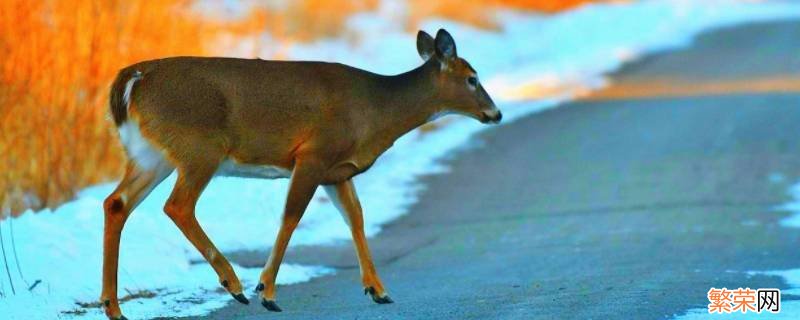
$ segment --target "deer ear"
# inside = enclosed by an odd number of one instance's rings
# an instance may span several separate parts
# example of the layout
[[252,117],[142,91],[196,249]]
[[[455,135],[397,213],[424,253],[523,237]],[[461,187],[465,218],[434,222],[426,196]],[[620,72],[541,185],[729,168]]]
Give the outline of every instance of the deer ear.
[[444,62],[453,59],[457,57],[456,45],[451,35],[447,31],[443,29],[439,29],[436,36],[435,43],[435,50],[438,57]]
[[417,49],[419,54],[424,61],[429,60],[435,53],[434,44],[434,40],[429,34],[424,31],[420,30],[417,35]]

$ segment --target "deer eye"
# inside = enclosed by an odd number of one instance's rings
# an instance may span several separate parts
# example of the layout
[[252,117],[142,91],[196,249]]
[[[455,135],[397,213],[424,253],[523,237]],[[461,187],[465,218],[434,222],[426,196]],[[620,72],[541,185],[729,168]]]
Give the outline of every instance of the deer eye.
[[474,87],[477,86],[478,82],[478,81],[477,77],[473,76],[471,76],[467,78],[467,80],[468,84]]

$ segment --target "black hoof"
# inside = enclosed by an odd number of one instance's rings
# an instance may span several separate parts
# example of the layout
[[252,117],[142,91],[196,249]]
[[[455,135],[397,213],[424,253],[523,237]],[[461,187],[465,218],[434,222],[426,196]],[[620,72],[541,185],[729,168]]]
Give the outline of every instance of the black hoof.
[[364,289],[364,291],[365,295],[369,293],[373,301],[379,304],[389,304],[394,302],[389,296],[385,294],[382,296],[378,296],[374,288],[373,287],[369,287]]
[[272,300],[267,300],[262,298],[261,303],[267,310],[274,312],[282,312],[282,309]]
[[112,320],[128,320],[124,315],[120,315],[122,316],[116,318],[112,318]]
[[263,291],[265,287],[263,283],[259,283],[255,289],[256,292],[259,292]]
[[249,304],[249,300],[241,293],[235,294],[231,293],[234,299],[243,304],[247,305]]
[[387,295],[382,296],[384,297],[374,297],[373,295],[373,301],[374,301],[379,304],[390,304],[395,302]]

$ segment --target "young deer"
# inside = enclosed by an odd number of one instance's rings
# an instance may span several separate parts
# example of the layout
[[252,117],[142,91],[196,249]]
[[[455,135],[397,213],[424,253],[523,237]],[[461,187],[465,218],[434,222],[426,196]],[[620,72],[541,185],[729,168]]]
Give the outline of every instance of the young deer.
[[271,311],[282,311],[275,302],[275,280],[287,245],[317,187],[323,187],[350,226],[365,289],[376,303],[392,303],[372,263],[363,229],[362,210],[351,178],[365,170],[402,135],[444,113],[460,113],[487,123],[499,123],[501,114],[477,79],[476,71],[463,59],[457,56],[454,40],[446,30],[439,30],[435,39],[421,30],[417,37],[417,49],[425,63],[416,69],[394,76],[383,76],[341,64],[317,62],[289,62],[220,58],[176,57],[138,63],[121,70],[110,89],[110,109],[129,159],[123,179],[104,203],[105,219],[102,303],[109,318],[124,319],[117,300],[117,274],[120,233],[131,211],[172,171],[177,170],[179,177],[163,210],[215,270],[223,287],[239,302],[248,304],[241,284],[229,263],[205,234],[195,217],[195,205],[203,189],[215,175],[267,178],[291,178],[281,226],[256,290],[260,293],[262,305]]

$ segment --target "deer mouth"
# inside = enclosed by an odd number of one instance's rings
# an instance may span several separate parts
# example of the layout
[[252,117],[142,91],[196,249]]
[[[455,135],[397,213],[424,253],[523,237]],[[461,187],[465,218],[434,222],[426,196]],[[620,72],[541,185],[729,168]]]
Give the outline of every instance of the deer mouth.
[[502,113],[498,110],[497,110],[493,112],[482,112],[480,121],[485,124],[499,124],[502,118]]

